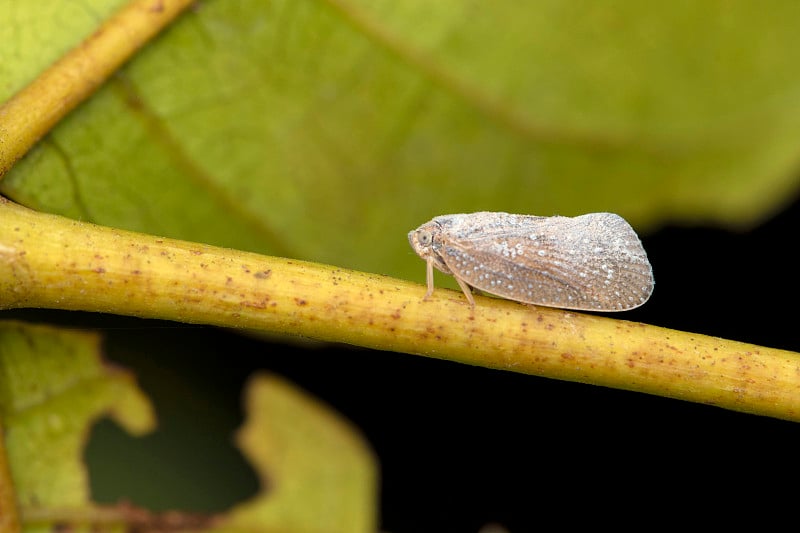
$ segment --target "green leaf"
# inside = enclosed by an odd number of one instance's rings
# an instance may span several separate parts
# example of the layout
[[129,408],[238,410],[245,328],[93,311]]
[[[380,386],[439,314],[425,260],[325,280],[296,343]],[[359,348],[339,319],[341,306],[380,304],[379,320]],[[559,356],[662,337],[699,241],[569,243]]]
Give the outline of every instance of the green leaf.
[[125,0],[84,0],[80,2],[50,2],[46,0],[34,0],[22,3],[9,0],[2,0],[0,4],[0,17],[5,23],[0,26],[0,42],[4,43],[0,50],[0,101],[5,101],[31,81],[70,49],[79,45],[82,40],[90,36],[99,24],[125,3]]
[[100,355],[99,338],[94,334],[2,320],[0,324],[0,423],[4,432],[7,461],[10,467],[17,504],[23,510],[62,508],[67,509],[85,508],[90,505],[88,478],[82,459],[82,451],[92,423],[100,417],[108,415],[134,435],[152,430],[155,423],[151,405],[128,373],[103,362]]
[[3,320],[0,324],[0,427],[6,454],[3,458],[10,468],[11,480],[0,478],[2,492],[1,509],[11,493],[28,529],[59,523],[92,524],[118,527],[127,523],[154,526],[164,520],[199,527],[215,523],[218,531],[279,531],[341,533],[373,532],[377,526],[377,465],[371,449],[355,429],[329,409],[275,376],[258,375],[251,380],[246,393],[247,422],[238,435],[239,446],[258,472],[263,490],[254,498],[217,517],[195,516],[173,511],[163,517],[124,505],[103,508],[92,505],[86,469],[81,456],[91,424],[103,415],[109,415],[134,435],[152,430],[155,422],[149,401],[136,386],[130,374],[101,361],[98,335]]
[[[794,51],[800,48],[800,4],[792,0],[714,2],[709,0],[654,3],[621,0],[592,4],[554,0],[480,3],[451,0],[432,2],[209,0],[186,14],[48,136],[0,182],[0,192],[28,206],[112,226],[420,279],[420,266],[403,241],[406,232],[437,214],[485,209],[549,215],[599,211],[617,211],[640,227],[672,219],[708,219],[728,224],[746,224],[765,216],[796,188],[796,140],[800,134],[800,77]],[[6,39],[27,52],[11,68],[9,85],[17,89],[38,68],[79,38],[48,42],[48,52],[31,52],[19,31]],[[0,3],[0,17],[11,27],[40,28],[35,3],[18,4]],[[98,23],[116,1],[93,9]],[[69,28],[69,34],[85,36],[86,16],[80,28]]]
[[252,377],[246,392],[247,421],[237,436],[239,446],[258,472],[264,490],[252,500],[235,507],[223,522],[221,530],[246,531],[289,531],[299,533],[371,533],[377,530],[377,467],[371,450],[355,429],[325,406],[299,391],[280,378],[264,374]]

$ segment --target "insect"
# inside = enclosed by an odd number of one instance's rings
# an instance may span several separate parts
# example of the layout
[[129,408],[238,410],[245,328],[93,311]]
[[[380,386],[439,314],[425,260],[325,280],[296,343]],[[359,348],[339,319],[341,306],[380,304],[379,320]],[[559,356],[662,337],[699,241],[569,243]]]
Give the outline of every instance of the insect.
[[575,217],[518,215],[499,212],[478,212],[438,216],[408,234],[409,242],[416,253],[427,262],[427,299],[434,291],[433,268],[454,276],[470,304],[475,306],[470,287],[501,297],[524,303],[567,309],[597,311],[622,311],[635,308],[645,303],[653,291],[654,283],[651,266],[637,234],[623,218],[613,213],[593,213]]

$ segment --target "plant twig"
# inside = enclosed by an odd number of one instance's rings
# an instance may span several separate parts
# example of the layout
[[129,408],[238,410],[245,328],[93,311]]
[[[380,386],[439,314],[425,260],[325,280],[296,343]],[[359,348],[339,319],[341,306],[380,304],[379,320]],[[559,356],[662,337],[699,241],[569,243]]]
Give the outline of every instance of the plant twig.
[[20,523],[16,503],[13,480],[12,479],[6,451],[4,430],[0,421],[0,533],[16,533],[20,531]]
[[25,524],[29,527],[33,525],[46,526],[50,525],[93,526],[94,531],[114,531],[126,526],[128,531],[136,531],[142,533],[160,533],[196,531],[206,530],[220,520],[213,516],[172,511],[154,513],[126,502],[108,506],[90,506],[75,508],[22,508],[21,513]]
[[426,301],[424,286],[397,279],[301,261],[266,256],[112,229],[31,211],[5,200],[0,203],[0,309],[26,307],[93,311],[291,334],[379,349],[423,355],[475,365],[654,394],[800,422],[800,354],[614,319],[479,297],[473,310],[460,292],[439,289]]
[[66,54],[0,107],[0,178],[44,135],[68,113],[89,96],[116,70],[155,35],[192,4],[195,0],[133,0],[101,25],[91,36]]

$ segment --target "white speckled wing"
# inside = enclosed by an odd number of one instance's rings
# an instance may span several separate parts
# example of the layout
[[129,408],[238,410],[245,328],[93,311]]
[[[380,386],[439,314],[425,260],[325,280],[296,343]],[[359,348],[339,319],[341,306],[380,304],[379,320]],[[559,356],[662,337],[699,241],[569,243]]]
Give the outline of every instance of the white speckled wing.
[[635,308],[646,302],[652,292],[654,283],[651,268],[645,252],[635,232],[623,218],[611,213],[594,213],[572,218],[517,215],[502,213],[475,213],[434,218],[442,227],[441,258],[454,275],[476,288],[491,294],[526,303],[578,310],[617,311]]

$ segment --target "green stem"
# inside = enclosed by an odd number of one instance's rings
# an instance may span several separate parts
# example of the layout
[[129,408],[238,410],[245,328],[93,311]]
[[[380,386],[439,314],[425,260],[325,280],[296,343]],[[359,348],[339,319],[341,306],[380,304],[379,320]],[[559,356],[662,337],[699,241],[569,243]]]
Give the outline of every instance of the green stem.
[[0,130],[2,134],[0,145],[0,178],[43,136],[68,113],[92,94],[113,73],[137,51],[186,9],[193,4],[193,0],[132,0],[106,21],[90,36],[62,57],[14,96],[0,106]]
[[460,292],[438,289],[430,299],[424,301],[425,287],[403,280],[293,260],[272,257],[112,229],[38,213],[3,200],[0,204],[0,308],[30,307],[93,311],[291,334],[373,348],[428,356],[464,363],[654,394],[800,422],[800,354],[620,320],[479,297],[473,310]]
[[21,531],[16,504],[15,491],[7,456],[5,442],[5,433],[0,420],[0,533],[17,533]]

